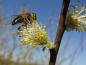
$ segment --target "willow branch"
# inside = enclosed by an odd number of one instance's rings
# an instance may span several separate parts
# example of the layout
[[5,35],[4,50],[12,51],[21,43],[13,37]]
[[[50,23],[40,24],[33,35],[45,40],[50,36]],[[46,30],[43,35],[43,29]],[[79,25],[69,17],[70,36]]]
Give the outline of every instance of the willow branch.
[[50,49],[50,60],[49,65],[55,65],[56,60],[59,49],[63,35],[65,31],[66,27],[65,28],[65,23],[67,12],[69,6],[70,0],[63,0],[61,12],[60,16],[59,23],[57,30],[55,41],[56,47],[55,49]]

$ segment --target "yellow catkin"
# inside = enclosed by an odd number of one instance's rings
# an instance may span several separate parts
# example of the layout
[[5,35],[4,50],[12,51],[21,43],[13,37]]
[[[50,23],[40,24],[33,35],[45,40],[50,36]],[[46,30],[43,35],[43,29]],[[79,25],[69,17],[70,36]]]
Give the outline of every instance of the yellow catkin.
[[31,24],[31,27],[27,26],[27,28],[22,28],[22,30],[20,31],[18,31],[18,35],[20,36],[20,42],[25,45],[29,45],[33,46],[40,45],[46,45],[47,48],[55,48],[55,45],[54,44],[50,44],[52,43],[49,39],[47,35],[46,30],[44,28],[46,27],[42,28],[40,27],[38,23],[33,24],[35,23]]

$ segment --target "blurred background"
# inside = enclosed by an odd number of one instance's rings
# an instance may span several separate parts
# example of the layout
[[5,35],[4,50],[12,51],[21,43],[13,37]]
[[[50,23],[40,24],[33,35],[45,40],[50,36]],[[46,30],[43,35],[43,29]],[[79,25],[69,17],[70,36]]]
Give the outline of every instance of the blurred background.
[[[48,0],[0,0],[0,65],[48,65],[49,63],[50,56],[49,49],[46,48],[43,52],[42,48],[43,50],[43,47],[39,46],[32,48],[34,47],[28,46],[23,46],[18,44],[19,38],[16,33],[17,31],[17,29],[19,25],[12,26],[11,23],[14,18],[24,10],[28,12],[35,12],[37,14],[38,22],[41,25],[46,25],[47,31],[47,33],[51,40],[54,42],[55,37],[57,29],[60,13],[62,4],[62,0],[50,0],[52,1]],[[86,64],[85,59],[86,61],[86,39],[85,41],[86,37],[86,31],[82,32],[70,31],[72,32],[65,32],[65,33],[62,40],[58,56],[57,55],[57,60],[56,65],[84,65]],[[86,0],[81,0],[79,4],[81,5],[86,4]],[[71,4],[78,4],[74,1],[76,0],[71,0]]]

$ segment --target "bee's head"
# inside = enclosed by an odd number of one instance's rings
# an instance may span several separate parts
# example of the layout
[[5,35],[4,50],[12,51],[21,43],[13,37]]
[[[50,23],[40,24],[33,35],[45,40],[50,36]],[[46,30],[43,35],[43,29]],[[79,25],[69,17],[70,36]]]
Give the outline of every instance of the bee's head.
[[37,20],[37,16],[36,13],[31,13],[31,15],[33,19],[33,20]]

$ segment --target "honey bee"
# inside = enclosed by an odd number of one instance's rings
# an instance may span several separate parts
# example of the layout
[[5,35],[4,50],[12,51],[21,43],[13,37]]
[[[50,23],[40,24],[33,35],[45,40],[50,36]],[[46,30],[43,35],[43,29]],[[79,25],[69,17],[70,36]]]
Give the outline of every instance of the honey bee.
[[28,23],[31,24],[35,21],[33,20],[37,20],[37,18],[36,13],[31,13],[25,12],[19,15],[15,18],[14,19],[12,22],[12,26],[13,25],[20,23],[23,23],[23,25],[27,26]]

